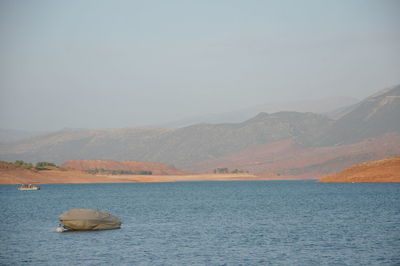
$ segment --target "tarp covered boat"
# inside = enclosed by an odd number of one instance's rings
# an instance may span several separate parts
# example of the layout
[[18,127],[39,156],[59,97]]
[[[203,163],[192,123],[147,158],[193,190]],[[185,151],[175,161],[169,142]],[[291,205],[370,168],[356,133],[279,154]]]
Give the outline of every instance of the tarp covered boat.
[[108,213],[107,212],[89,209],[71,209],[61,214],[59,218],[63,226],[68,230],[104,230],[117,229],[121,227],[121,222],[119,218]]

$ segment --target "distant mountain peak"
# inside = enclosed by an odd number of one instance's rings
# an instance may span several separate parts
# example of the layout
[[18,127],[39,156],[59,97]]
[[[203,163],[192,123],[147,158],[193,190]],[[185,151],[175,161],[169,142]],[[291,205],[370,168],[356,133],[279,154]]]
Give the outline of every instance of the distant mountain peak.
[[396,102],[400,103],[400,96],[388,95],[387,96],[383,96],[383,98],[381,99],[377,99],[375,104],[371,111],[364,119],[364,121],[370,120],[370,119],[386,106],[393,104],[396,104]]
[[364,100],[364,101],[368,101],[375,100],[382,97],[393,96],[400,96],[400,85],[396,85],[386,88],[385,88],[373,94]]
[[271,116],[267,113],[265,112],[261,112],[259,113],[255,116],[243,122],[246,123],[260,121],[266,120],[265,119],[270,117]]
[[183,127],[195,124],[202,124],[239,123],[252,119],[258,114],[262,113],[267,114],[273,114],[279,112],[289,111],[296,112],[308,112],[324,114],[334,112],[337,110],[353,105],[359,102],[358,99],[350,97],[330,97],[321,99],[278,102],[267,102],[250,107],[240,109],[222,113],[213,113],[191,117],[165,123],[160,126],[165,127]]
[[376,137],[395,132],[400,132],[400,84],[380,91],[370,96],[351,108],[348,112],[338,119],[320,144],[327,145],[349,143],[372,137]]

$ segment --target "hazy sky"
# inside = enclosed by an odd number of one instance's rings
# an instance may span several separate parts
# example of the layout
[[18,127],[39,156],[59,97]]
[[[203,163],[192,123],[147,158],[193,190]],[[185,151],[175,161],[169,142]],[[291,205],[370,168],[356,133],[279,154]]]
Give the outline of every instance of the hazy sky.
[[0,127],[33,130],[57,130],[65,127],[80,128],[108,128],[155,124],[200,114],[224,112],[273,101],[285,101],[340,96],[363,98],[385,87],[400,83],[400,1],[369,0],[315,1],[196,0],[90,1],[36,1],[0,0]]

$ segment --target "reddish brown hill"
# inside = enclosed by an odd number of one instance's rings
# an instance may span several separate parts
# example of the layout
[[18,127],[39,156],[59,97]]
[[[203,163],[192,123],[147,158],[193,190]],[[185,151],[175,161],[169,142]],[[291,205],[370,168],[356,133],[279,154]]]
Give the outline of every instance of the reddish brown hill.
[[50,184],[73,183],[121,183],[144,182],[167,182],[190,181],[234,181],[265,180],[272,180],[268,177],[260,177],[249,174],[218,174],[196,175],[113,175],[89,174],[83,171],[78,170],[52,167],[48,170],[39,171],[34,169],[27,169],[13,165],[15,164],[4,162],[0,162],[0,184],[3,185],[30,184]]
[[11,163],[4,162],[0,162],[0,184],[25,184],[68,183],[96,183],[115,182],[115,180],[99,176],[92,175],[78,170],[71,170],[61,169],[54,167],[49,167],[49,170],[40,171],[33,169],[27,169],[20,167],[18,167]]
[[110,160],[71,160],[61,165],[61,167],[71,169],[84,170],[93,169],[116,170],[121,170],[144,171],[151,171],[155,175],[181,175],[185,173],[168,164],[156,162],[145,162],[127,161],[121,162]]
[[262,175],[265,173],[279,173],[282,178],[286,176],[294,176],[306,178],[317,178],[324,175],[336,173],[351,165],[362,162],[396,156],[400,155],[400,136],[391,136],[371,139],[353,144],[324,147],[308,148],[298,145],[293,140],[288,140],[258,145],[252,147],[237,153],[231,155],[186,166],[183,170],[199,173],[211,172],[216,168],[241,169],[251,171],[249,172]]
[[319,182],[338,182],[342,183],[357,182],[400,182],[400,157],[395,157],[386,159],[358,164],[346,169],[338,174],[326,176],[320,179]]

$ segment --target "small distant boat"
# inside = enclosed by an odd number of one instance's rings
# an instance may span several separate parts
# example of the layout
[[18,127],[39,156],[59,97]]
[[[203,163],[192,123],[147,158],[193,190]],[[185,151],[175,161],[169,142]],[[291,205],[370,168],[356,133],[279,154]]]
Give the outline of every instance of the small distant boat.
[[25,184],[23,185],[22,185],[17,189],[20,190],[40,190],[40,186],[39,185]]

